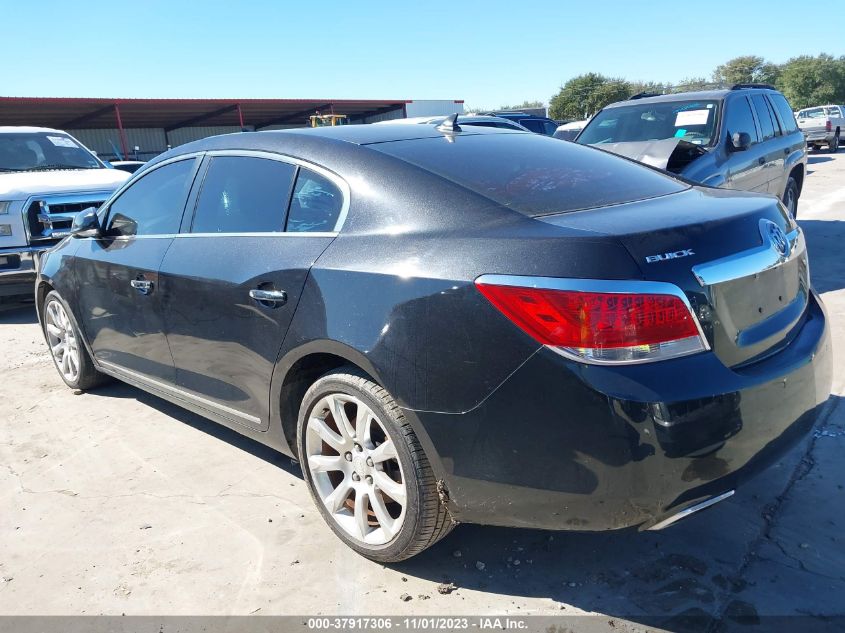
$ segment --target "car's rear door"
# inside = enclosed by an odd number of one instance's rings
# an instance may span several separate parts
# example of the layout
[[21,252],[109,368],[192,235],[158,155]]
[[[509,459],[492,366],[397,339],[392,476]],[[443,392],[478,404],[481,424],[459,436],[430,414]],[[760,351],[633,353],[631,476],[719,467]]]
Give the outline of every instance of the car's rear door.
[[269,416],[269,387],[273,368],[311,266],[333,239],[348,206],[348,189],[338,177],[315,167],[273,153],[220,151],[208,152],[193,216],[173,242],[162,263],[160,273],[168,340],[174,361],[177,387],[195,404],[229,420],[254,429],[266,430]]
[[764,170],[766,181],[766,191],[773,193],[778,193],[780,178],[783,174],[785,157],[784,150],[785,146],[777,119],[772,112],[765,95],[758,92],[751,97],[761,134],[761,146],[763,150]]
[[74,268],[79,289],[76,301],[84,330],[96,360],[107,368],[130,373],[130,377],[152,379],[168,383],[173,380],[173,364],[165,336],[158,273],[159,265],[178,231],[199,160],[195,155],[164,162],[152,168],[129,185],[103,209],[104,236],[96,238],[82,238],[74,257]]

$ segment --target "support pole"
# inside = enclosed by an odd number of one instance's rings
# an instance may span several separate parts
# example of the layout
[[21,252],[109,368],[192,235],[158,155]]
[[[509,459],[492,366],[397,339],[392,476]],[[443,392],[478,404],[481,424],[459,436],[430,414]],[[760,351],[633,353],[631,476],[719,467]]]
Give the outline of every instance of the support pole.
[[244,131],[244,120],[242,111],[240,103],[237,104],[237,111],[240,125],[241,131]]
[[123,160],[127,159],[129,155],[128,144],[120,113],[119,107],[116,102],[114,105],[114,110],[119,133],[119,136],[123,153]]

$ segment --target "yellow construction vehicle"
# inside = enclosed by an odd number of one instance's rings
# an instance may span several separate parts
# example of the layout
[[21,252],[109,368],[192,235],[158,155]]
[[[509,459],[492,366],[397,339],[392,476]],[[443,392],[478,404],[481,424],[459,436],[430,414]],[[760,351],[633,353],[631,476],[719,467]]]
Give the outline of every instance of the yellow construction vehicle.
[[335,126],[348,124],[347,115],[339,114],[321,114],[318,112],[317,114],[310,116],[311,127]]

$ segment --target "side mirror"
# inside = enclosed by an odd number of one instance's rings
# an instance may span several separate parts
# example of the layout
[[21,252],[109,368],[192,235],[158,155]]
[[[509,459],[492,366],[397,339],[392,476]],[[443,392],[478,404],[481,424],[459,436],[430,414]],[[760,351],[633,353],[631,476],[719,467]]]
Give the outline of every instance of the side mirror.
[[76,237],[99,237],[101,234],[101,228],[96,207],[88,207],[80,212],[74,217],[71,228],[71,234]]
[[732,135],[730,148],[736,151],[743,151],[748,149],[751,144],[751,139],[750,134],[743,132],[737,132]]

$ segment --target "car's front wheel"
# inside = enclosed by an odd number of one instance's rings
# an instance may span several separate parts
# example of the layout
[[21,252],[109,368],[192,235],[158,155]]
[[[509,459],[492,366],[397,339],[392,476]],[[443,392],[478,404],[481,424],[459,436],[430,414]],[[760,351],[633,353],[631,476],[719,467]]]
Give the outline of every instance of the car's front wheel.
[[433,545],[451,530],[453,523],[446,508],[441,502],[434,475],[417,437],[398,406],[386,390],[351,366],[325,374],[311,386],[303,399],[298,422],[298,448],[304,476],[317,507],[335,534],[349,546],[366,557],[381,562],[394,562],[406,559]]
[[73,389],[89,389],[107,381],[108,377],[97,371],[85,347],[75,323],[70,317],[69,309],[56,291],[51,291],[46,295],[42,308],[42,317],[44,332],[54,363],[63,381]]

